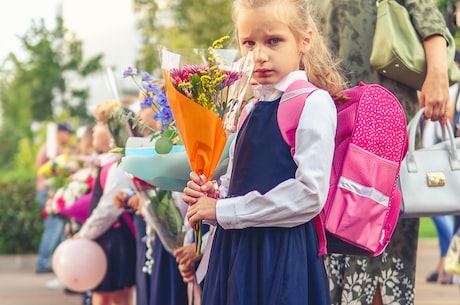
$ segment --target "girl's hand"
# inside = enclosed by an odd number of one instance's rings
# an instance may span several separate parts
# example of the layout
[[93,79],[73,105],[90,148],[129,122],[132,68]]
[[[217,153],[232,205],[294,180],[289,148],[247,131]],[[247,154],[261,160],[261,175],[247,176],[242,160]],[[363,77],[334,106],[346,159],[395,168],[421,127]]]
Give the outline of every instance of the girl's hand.
[[202,255],[198,256],[196,254],[196,247],[195,243],[189,245],[178,248],[174,250],[173,254],[176,258],[178,264],[178,268],[180,272],[184,282],[189,282],[193,281],[195,273],[195,262],[201,259]]
[[190,179],[187,184],[183,191],[183,198],[182,196],[183,201],[187,203],[189,206],[194,204],[199,198],[209,196],[207,197],[218,198],[218,189],[216,181],[208,181],[204,175],[199,175],[195,172],[190,172]]
[[178,264],[178,269],[182,277],[184,282],[187,283],[193,282],[195,277],[195,270],[194,264],[180,264],[179,266]]
[[142,204],[140,200],[138,195],[136,194],[129,198],[129,199],[127,203],[127,206],[132,208],[136,213],[138,215],[140,215],[141,214]]
[[216,214],[216,208],[217,200],[213,198],[209,197],[201,197],[195,201],[192,205],[190,205],[187,212],[187,216],[190,226],[195,229],[195,226],[198,221],[202,220],[217,221]]
[[129,197],[127,193],[122,191],[117,191],[114,195],[113,202],[114,206],[118,208],[126,208],[128,199]]

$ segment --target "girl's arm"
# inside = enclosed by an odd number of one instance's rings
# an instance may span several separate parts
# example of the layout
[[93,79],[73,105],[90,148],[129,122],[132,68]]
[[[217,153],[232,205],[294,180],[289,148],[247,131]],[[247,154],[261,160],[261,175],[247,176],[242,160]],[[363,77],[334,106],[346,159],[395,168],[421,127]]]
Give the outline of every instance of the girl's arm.
[[130,189],[131,184],[129,179],[122,168],[114,163],[108,171],[103,193],[97,206],[83,225],[79,233],[81,238],[91,239],[95,239],[108,230],[115,222],[124,210],[116,208],[113,203],[114,197],[117,191],[124,189]]

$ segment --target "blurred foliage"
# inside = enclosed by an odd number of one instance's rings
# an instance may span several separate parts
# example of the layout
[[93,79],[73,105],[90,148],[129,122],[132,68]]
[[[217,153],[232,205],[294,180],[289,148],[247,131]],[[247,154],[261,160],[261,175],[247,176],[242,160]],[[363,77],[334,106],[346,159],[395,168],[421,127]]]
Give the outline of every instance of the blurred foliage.
[[41,217],[41,211],[38,204],[35,200],[35,174],[28,169],[18,168],[14,170],[6,170],[0,169],[0,209],[2,212],[0,214],[0,254],[37,254],[38,247],[43,229],[43,220]]
[[13,124],[20,130],[30,131],[30,121],[39,121],[55,120],[61,117],[79,117],[83,122],[91,120],[87,110],[86,103],[88,99],[88,88],[81,85],[83,79],[101,70],[103,55],[97,55],[88,59],[84,59],[83,48],[83,43],[64,27],[62,18],[57,16],[55,28],[51,30],[47,29],[43,19],[32,21],[31,26],[24,35],[19,36],[25,55],[21,58],[11,52],[1,67],[0,101],[5,124]]
[[20,139],[24,137],[24,134],[17,129],[14,125],[7,124],[0,128],[0,169],[5,168],[9,168],[11,169],[14,162],[15,155],[18,150],[18,143]]
[[26,138],[31,144],[35,136],[31,126],[31,122],[43,122],[47,121],[64,122],[72,121],[74,126],[83,125],[94,121],[87,108],[87,101],[89,97],[89,89],[82,84],[85,78],[101,70],[103,56],[99,54],[88,59],[84,58],[82,41],[77,39],[75,35],[64,28],[62,18],[57,17],[55,28],[50,30],[46,27],[43,19],[32,21],[31,25],[24,35],[19,36],[23,51],[20,56],[11,52],[0,67],[0,111],[1,116],[0,133],[0,168],[11,168],[20,140]]
[[171,9],[174,12],[173,17],[178,31],[182,33],[186,33],[190,39],[184,47],[190,47],[190,40],[194,43],[193,47],[207,47],[211,45],[213,41],[225,35],[232,36],[233,28],[233,24],[231,18],[232,5],[233,1],[229,0],[177,0],[173,2]]
[[158,48],[160,46],[164,46],[172,50],[188,49],[193,48],[206,48],[211,45],[214,40],[225,35],[231,35],[233,29],[233,25],[231,19],[231,0],[178,0],[168,1],[166,7],[159,7],[156,0],[133,0],[133,7],[139,21],[137,26],[142,36],[142,48],[140,52],[140,57],[137,63],[137,68],[143,70],[159,75],[160,63]]

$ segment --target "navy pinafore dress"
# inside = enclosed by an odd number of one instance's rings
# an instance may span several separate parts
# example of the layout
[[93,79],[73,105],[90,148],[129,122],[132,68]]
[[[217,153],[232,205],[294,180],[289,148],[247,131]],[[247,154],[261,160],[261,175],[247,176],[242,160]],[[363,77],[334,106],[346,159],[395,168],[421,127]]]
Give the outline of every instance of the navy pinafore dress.
[[[221,226],[217,226],[203,293],[203,305],[315,305],[330,305],[328,282],[322,257],[318,257],[318,243],[316,234],[312,221],[292,228],[270,227],[255,227],[225,230]],[[289,146],[283,139],[278,126],[277,119],[279,100],[272,102],[259,102],[243,124],[237,136],[231,181],[228,196],[240,196],[254,190],[264,194],[280,183],[295,176],[296,166],[291,156]]]
[[[117,224],[112,226],[94,241],[102,247],[107,259],[107,270],[103,281],[92,291],[99,292],[110,292],[127,288],[132,287],[135,283],[136,253],[136,241],[128,225],[125,221],[122,216],[119,216]],[[90,205],[90,214],[96,207],[103,193],[104,188],[101,184],[101,169],[96,179]]]
[[187,286],[184,282],[178,268],[178,265],[174,256],[166,250],[156,232],[153,244],[153,249],[152,253],[153,263],[149,289],[150,297],[150,304],[175,305],[187,305],[188,301],[187,294]]

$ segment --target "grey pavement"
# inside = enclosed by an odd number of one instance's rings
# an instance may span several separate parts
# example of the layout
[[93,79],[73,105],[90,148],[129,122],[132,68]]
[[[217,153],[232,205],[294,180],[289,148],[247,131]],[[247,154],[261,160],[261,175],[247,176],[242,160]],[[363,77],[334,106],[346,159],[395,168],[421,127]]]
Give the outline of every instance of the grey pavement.
[[63,292],[63,286],[52,289],[46,288],[46,282],[54,279],[56,277],[52,274],[35,274],[35,265],[37,258],[35,255],[20,255],[16,256],[0,256],[0,305],[78,305],[82,304],[82,297],[79,295],[68,295]]
[[[82,303],[82,299],[80,295],[66,295],[63,291],[63,286],[56,289],[50,289],[45,286],[46,282],[54,278],[53,274],[34,274],[34,268],[36,259],[36,255],[27,255],[23,256],[0,256],[0,305],[78,305]],[[460,290],[458,285],[445,285],[426,283],[425,278],[435,267],[438,261],[439,255],[438,245],[436,239],[421,239],[419,242],[417,264],[417,272],[415,298],[415,305],[460,305]]]

